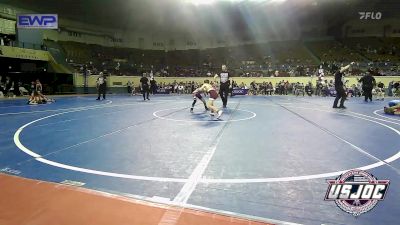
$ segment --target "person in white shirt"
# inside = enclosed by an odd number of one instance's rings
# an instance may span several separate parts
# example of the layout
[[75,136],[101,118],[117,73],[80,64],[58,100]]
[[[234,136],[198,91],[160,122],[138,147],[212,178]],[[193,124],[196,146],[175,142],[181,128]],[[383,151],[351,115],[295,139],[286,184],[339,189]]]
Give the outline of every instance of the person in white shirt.
[[324,77],[324,68],[323,70],[322,66],[321,64],[318,70],[318,77]]
[[184,87],[181,83],[178,87],[178,94],[183,94],[184,92]]

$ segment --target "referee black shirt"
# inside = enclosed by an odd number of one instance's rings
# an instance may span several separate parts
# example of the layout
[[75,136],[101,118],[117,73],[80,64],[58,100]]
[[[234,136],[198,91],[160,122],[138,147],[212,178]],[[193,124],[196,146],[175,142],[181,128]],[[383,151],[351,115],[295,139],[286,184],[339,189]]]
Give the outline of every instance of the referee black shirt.
[[338,70],[335,74],[335,88],[341,87],[342,88],[344,84],[343,83],[342,79],[343,77],[343,73],[342,73],[339,71]]

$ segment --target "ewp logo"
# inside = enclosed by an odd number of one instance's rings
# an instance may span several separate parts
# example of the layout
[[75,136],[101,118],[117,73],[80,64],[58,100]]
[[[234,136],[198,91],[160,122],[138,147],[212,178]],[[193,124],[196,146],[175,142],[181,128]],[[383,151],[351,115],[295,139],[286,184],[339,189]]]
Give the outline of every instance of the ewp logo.
[[371,19],[376,20],[380,20],[382,16],[382,13],[380,12],[359,12],[360,16],[360,20],[366,20]]
[[21,15],[17,15],[17,28],[46,29],[58,29],[58,15],[56,14],[19,14]]

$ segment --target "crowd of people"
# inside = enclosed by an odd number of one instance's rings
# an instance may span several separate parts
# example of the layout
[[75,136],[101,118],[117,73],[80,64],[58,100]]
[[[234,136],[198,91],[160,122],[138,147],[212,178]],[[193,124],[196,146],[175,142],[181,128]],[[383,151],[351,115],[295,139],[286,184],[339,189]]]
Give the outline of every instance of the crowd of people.
[[0,74],[0,98],[7,97],[14,97],[20,95],[18,84],[14,81],[8,76],[6,76],[3,80],[3,78]]
[[22,82],[19,80],[11,78],[13,77],[8,76],[2,77],[4,76],[0,75],[0,98],[14,98],[18,96],[22,96],[29,95],[30,92],[28,87],[29,85]]
[[[218,71],[218,68],[202,67],[193,67],[177,66],[173,67],[162,65],[144,65],[129,64],[125,62],[117,62],[98,64],[94,64],[93,62],[89,62],[83,65],[79,65],[77,71],[85,75],[97,75],[101,72],[108,75],[117,75],[136,76],[145,72],[151,71],[154,77],[210,77]],[[334,71],[331,69],[336,65],[342,65],[344,64],[337,61],[321,61],[320,65],[294,64],[264,65],[260,65],[259,68],[249,69],[244,69],[236,68],[230,69],[231,77],[293,77],[318,76],[321,68],[324,70],[324,76],[334,76]],[[355,62],[355,64],[347,73],[354,76],[362,76],[368,68],[373,67],[377,69],[375,76],[396,76],[400,74],[400,65],[395,62],[386,61],[384,62]]]
[[[95,47],[79,43],[70,43],[64,46],[66,52],[82,51],[81,54],[68,54],[67,62],[71,64],[81,73],[97,74],[101,72],[114,75],[138,75],[145,71],[153,71],[155,77],[204,77],[209,73],[214,74],[218,71],[222,61],[230,66],[232,77],[269,77],[308,76],[315,75],[321,64],[325,70],[327,75],[333,75],[332,65],[345,65],[352,61],[356,62],[349,71],[352,75],[359,75],[370,67],[379,68],[379,75],[386,76],[398,75],[400,71],[400,66],[398,58],[399,52],[394,44],[383,44],[386,39],[380,40],[365,40],[366,44],[371,41],[371,45],[357,44],[352,40],[344,40],[333,40],[305,43],[298,42],[287,51],[285,43],[271,45],[273,52],[252,51],[244,46],[238,47],[229,47],[214,49],[168,52],[152,50],[126,49],[113,49],[99,46]],[[303,45],[308,47],[315,57],[311,57],[309,52],[304,52]],[[86,58],[74,58],[74,55],[86,55]],[[233,52],[243,50],[242,54]],[[240,50],[231,50],[236,48]]]
[[[258,83],[254,81],[248,85],[242,82],[238,84],[234,78],[230,78],[230,84],[229,88],[231,93],[233,89],[244,89],[248,90],[248,95],[284,95],[307,96],[336,97],[337,92],[335,89],[335,83],[333,78],[327,79],[323,77],[316,78],[305,83],[297,82],[290,82],[287,80],[282,80],[274,84],[271,82],[264,82]],[[179,82],[175,80],[169,83],[163,82],[156,82],[157,78],[151,77],[150,80],[150,94],[164,93],[177,94],[177,95],[184,94],[190,94],[199,87],[201,86],[201,82],[191,81]],[[400,96],[400,81],[391,81],[387,87],[381,82],[374,83],[371,91],[373,95],[380,99],[383,99],[383,95],[396,97]],[[348,79],[344,81],[344,87],[347,97],[359,97],[364,96],[364,92],[361,78],[359,78],[357,84],[349,85]],[[130,81],[127,83],[128,93],[134,95],[141,92],[140,85],[136,85]],[[216,81],[215,84],[218,86],[220,82]]]

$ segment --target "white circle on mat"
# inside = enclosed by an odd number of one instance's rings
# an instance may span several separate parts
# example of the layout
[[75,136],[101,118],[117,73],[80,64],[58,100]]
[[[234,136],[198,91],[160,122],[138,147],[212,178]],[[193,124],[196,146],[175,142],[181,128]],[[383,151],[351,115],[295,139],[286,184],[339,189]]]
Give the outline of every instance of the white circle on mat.
[[[95,108],[89,108],[85,109],[82,109],[58,113],[37,119],[22,126],[14,133],[14,142],[19,149],[37,160],[37,161],[63,169],[91,174],[104,176],[121,178],[139,180],[165,182],[172,182],[185,183],[190,179],[186,178],[178,178],[158,177],[144,176],[125,174],[103,171],[73,166],[49,160],[44,158],[40,155],[29,149],[22,144],[20,140],[20,135],[23,130],[30,125],[43,120],[65,114],[70,113],[89,110],[93,110]],[[227,179],[201,178],[198,183],[226,183],[230,184],[239,183],[258,183],[281,182],[297,181],[331,177],[337,176],[349,170],[354,169],[366,170],[373,169],[394,161],[400,158],[400,151],[384,160],[361,167],[338,171],[325,173],[316,174],[285,177],[263,178],[237,178]],[[330,110],[325,110],[318,108],[313,108],[290,106],[286,107],[297,108],[312,110],[346,115],[375,123],[394,131],[396,134],[400,135],[400,131],[392,127],[377,121],[363,117]],[[360,113],[358,115],[368,116]]]
[[[235,122],[248,120],[252,119],[256,117],[256,113],[255,113],[251,111],[240,109],[236,109],[234,110],[246,112],[251,114],[250,116],[243,118],[239,119],[227,120],[187,120],[170,118],[158,115],[159,113],[164,112],[169,110],[180,109],[184,109],[188,107],[184,107],[182,108],[172,108],[159,110],[154,112],[153,115],[154,116],[160,119],[168,120],[176,122],[186,122],[201,123],[218,122],[222,123],[231,122]],[[204,112],[207,113],[208,115],[208,112]]]

